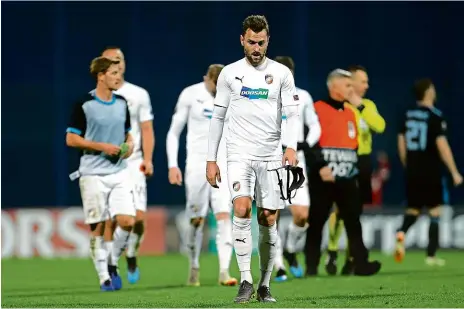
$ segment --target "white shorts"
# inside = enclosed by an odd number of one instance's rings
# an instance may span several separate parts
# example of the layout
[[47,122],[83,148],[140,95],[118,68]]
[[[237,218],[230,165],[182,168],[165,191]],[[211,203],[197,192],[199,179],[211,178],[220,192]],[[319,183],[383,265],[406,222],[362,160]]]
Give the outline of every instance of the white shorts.
[[[272,210],[282,209],[286,207],[281,201],[280,196],[281,196],[277,173],[277,171],[268,171],[282,166],[282,162],[280,161],[231,160],[228,160],[228,180],[232,202],[239,197],[250,197],[256,200],[257,207]],[[278,172],[282,178],[282,168]]]
[[127,161],[128,165],[127,169],[128,169],[133,185],[134,199],[135,209],[141,211],[146,212],[147,208],[147,190],[146,177],[142,171],[139,169],[142,164],[143,160],[141,159],[139,160]]
[[206,161],[204,160],[201,162],[187,162],[185,171],[186,203],[186,210],[188,218],[193,218],[206,217],[210,206],[214,214],[225,212],[230,213],[232,206],[227,181],[227,169],[225,165],[218,161],[221,175],[221,183],[218,183],[219,189],[214,188],[206,181]]
[[[301,187],[295,192],[292,194],[291,203],[292,201],[291,205],[288,200],[284,201],[286,202],[286,206],[290,206],[294,205],[310,207],[310,198],[308,184],[308,177],[306,169],[306,165],[304,153],[301,149],[297,154],[299,162],[298,166],[302,168],[304,173],[305,181]],[[293,194],[295,194],[294,198]]]
[[134,199],[132,192],[132,182],[128,174],[127,168],[117,173],[103,176],[93,175],[81,176],[79,182],[85,219],[85,224],[92,224],[105,221],[117,215],[124,215],[135,216]]

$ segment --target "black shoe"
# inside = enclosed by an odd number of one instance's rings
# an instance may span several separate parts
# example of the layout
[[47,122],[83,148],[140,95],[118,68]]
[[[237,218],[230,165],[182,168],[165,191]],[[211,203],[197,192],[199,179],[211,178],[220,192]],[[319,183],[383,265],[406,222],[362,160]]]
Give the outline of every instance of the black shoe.
[[337,255],[338,257],[337,251],[328,251],[328,255],[326,261],[325,267],[326,271],[329,275],[336,275],[337,273]]
[[377,274],[381,268],[381,263],[378,261],[374,261],[372,262],[368,262],[357,265],[354,266],[354,274],[358,276],[369,276]]
[[247,281],[243,281],[240,285],[238,293],[234,300],[235,303],[245,303],[249,302],[254,295],[255,291],[252,284]]
[[353,261],[349,260],[346,260],[341,272],[342,275],[352,275],[354,272],[354,265]]
[[318,272],[317,268],[309,268],[307,267],[305,275],[305,277],[313,277],[318,276]]
[[275,303],[276,301],[276,299],[272,297],[271,293],[270,292],[270,288],[266,286],[260,286],[257,290],[257,300],[260,302],[268,302]]

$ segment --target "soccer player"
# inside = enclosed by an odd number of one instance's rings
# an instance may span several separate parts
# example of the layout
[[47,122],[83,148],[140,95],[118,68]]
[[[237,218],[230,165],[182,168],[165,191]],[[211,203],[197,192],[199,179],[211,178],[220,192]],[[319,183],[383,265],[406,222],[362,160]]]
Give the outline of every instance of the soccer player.
[[[179,136],[187,123],[188,128],[187,135],[187,155],[185,177],[186,195],[187,199],[186,212],[190,219],[190,223],[188,231],[188,242],[190,265],[189,285],[196,286],[200,285],[199,272],[200,267],[199,260],[203,236],[204,221],[208,211],[210,203],[217,222],[217,228],[216,243],[219,261],[219,281],[221,285],[232,286],[238,283],[237,279],[230,277],[229,269],[232,253],[232,229],[230,217],[231,206],[230,195],[226,183],[218,189],[211,188],[204,177],[204,172],[206,168],[206,159],[208,147],[208,131],[213,108],[213,100],[216,93],[216,85],[219,74],[224,66],[219,64],[211,64],[208,69],[203,82],[192,85],[184,89],[180,94],[167,136],[166,143],[169,173],[169,182],[174,185],[182,185],[182,174],[178,166],[178,160]],[[225,147],[221,152],[221,163],[225,163]]]
[[[372,132],[379,134],[384,132],[386,124],[384,119],[379,113],[374,102],[364,97],[369,87],[367,71],[364,67],[357,65],[349,66],[348,70],[352,75],[353,91],[347,106],[354,111],[356,118],[358,130],[358,168],[359,170],[358,181],[362,204],[360,205],[372,204],[372,190],[371,186],[372,170],[371,162],[372,142]],[[329,218],[329,232],[328,255],[325,267],[327,272],[332,275],[336,274],[337,270],[337,254],[340,237],[343,230],[343,222],[339,216],[336,206]],[[345,276],[353,273],[353,264],[349,252],[349,243],[346,254],[346,260],[341,273]]]
[[[136,219],[135,224],[132,230],[125,230],[121,227],[116,227],[115,229],[107,231],[108,235],[106,240],[110,241],[109,245],[111,248],[111,236],[113,236],[115,242],[123,242],[127,239],[127,247],[126,256],[128,273],[127,278],[130,283],[135,283],[139,280],[140,274],[136,258],[138,249],[142,240],[145,229],[145,214],[147,210],[147,189],[146,178],[153,175],[153,165],[152,161],[155,142],[153,126],[153,117],[152,108],[148,92],[143,88],[125,81],[124,76],[126,68],[124,55],[119,47],[108,47],[102,52],[102,56],[119,62],[122,78],[121,82],[115,93],[122,96],[127,100],[130,113],[131,129],[131,133],[134,143],[134,150],[131,156],[127,160],[127,167],[133,183],[133,192],[134,198],[133,203],[136,210]],[[114,271],[114,267],[117,266],[117,260],[113,260],[110,268]],[[108,223],[108,228],[112,227]]]
[[394,257],[397,262],[401,262],[405,255],[405,235],[408,230],[415,222],[420,213],[422,207],[427,207],[430,218],[429,235],[429,242],[425,261],[427,265],[436,265],[441,266],[445,264],[444,260],[436,257],[439,241],[439,229],[440,207],[443,203],[442,166],[443,161],[452,177],[455,186],[462,184],[463,178],[457,168],[453,156],[452,152],[447,140],[447,125],[441,111],[435,108],[436,92],[432,81],[428,79],[422,79],[415,82],[413,89],[417,105],[407,110],[401,125],[398,137],[398,153],[406,173],[406,190],[408,207],[404,216],[403,223],[396,236],[397,242]]
[[75,104],[71,119],[67,129],[66,144],[70,147],[81,149],[80,165],[78,171],[72,174],[74,178],[80,177],[79,182],[86,224],[90,226],[91,234],[90,245],[91,255],[99,277],[102,291],[112,291],[120,288],[120,277],[112,277],[108,270],[108,254],[112,254],[123,248],[120,243],[114,245],[113,252],[108,252],[103,239],[106,219],[115,219],[118,225],[127,230],[133,227],[135,220],[135,210],[132,203],[132,187],[124,159],[131,155],[134,147],[129,133],[130,127],[130,117],[126,100],[122,97],[113,93],[122,84],[122,77],[118,61],[114,61],[103,57],[93,59],[89,70],[98,83],[94,92],[85,96]]
[[[299,109],[299,126],[297,150],[297,154],[299,163],[298,165],[303,168],[303,172],[306,180],[301,188],[296,191],[296,195],[292,199],[292,205],[286,200],[286,204],[290,209],[293,218],[288,227],[288,232],[285,249],[283,253],[287,260],[290,266],[290,271],[294,277],[300,278],[303,277],[303,271],[296,258],[296,245],[299,239],[304,236],[306,231],[310,200],[307,182],[307,178],[305,156],[305,150],[317,143],[321,133],[321,128],[317,116],[314,111],[313,100],[310,94],[305,90],[296,87],[296,92],[300,100]],[[277,271],[275,280],[279,282],[287,280],[287,273],[281,257],[276,258]],[[287,66],[294,76],[295,66],[293,59],[287,56],[277,56],[275,61]],[[283,121],[282,124],[283,147],[286,148],[285,140],[287,140],[285,126],[287,122]],[[305,126],[308,128],[309,132],[305,139]],[[278,255],[282,252],[281,248],[277,247]],[[281,246],[281,241],[277,241],[277,245]],[[286,119],[285,113],[281,118]]]
[[333,204],[336,203],[341,217],[344,221],[353,257],[355,275],[371,275],[377,273],[381,266],[378,261],[368,262],[368,251],[363,243],[362,234],[362,227],[360,221],[360,212],[361,208],[357,180],[357,151],[358,146],[356,120],[354,112],[345,103],[351,96],[352,88],[351,73],[345,70],[337,69],[330,73],[327,80],[329,96],[325,101],[317,101],[314,105],[321,127],[321,137],[313,149],[314,158],[309,169],[309,184],[312,203],[309,213],[309,226],[307,230],[306,245],[306,273],[310,276],[317,275],[321,252],[322,230]]
[[[252,200],[256,199],[259,234],[259,247],[261,276],[257,290],[257,300],[264,302],[273,302],[277,301],[271,296],[269,285],[275,258],[277,235],[276,220],[278,209],[285,207],[280,202],[280,188],[278,182],[278,173],[272,171],[287,163],[292,166],[296,166],[298,162],[296,152],[299,128],[298,113],[299,100],[295,87],[292,73],[287,67],[266,57],[269,40],[269,26],[265,16],[252,15],[244,20],[240,40],[246,56],[240,60],[226,66],[220,73],[217,85],[217,90],[209,133],[209,142],[206,175],[209,183],[216,188],[221,181],[221,173],[216,161],[226,113],[229,112],[228,134],[226,135],[228,183],[234,207],[234,213],[232,231],[236,256],[241,276],[241,282],[235,302],[240,303],[248,302],[255,293],[251,271],[252,240],[251,225]],[[282,157],[281,133],[282,107],[287,117],[287,149]]]

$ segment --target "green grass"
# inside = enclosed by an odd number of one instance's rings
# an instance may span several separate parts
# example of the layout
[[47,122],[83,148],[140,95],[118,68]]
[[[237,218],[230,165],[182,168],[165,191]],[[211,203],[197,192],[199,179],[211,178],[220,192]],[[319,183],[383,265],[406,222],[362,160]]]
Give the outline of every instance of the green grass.
[[[47,260],[40,259],[26,260],[2,260],[2,307],[117,307],[121,308],[156,307],[292,307],[464,307],[464,253],[457,252],[442,252],[441,256],[447,260],[447,266],[439,268],[425,266],[423,252],[409,252],[404,264],[395,264],[391,258],[377,253],[370,254],[374,258],[379,258],[383,263],[383,268],[377,276],[364,278],[358,277],[327,277],[321,267],[319,278],[295,279],[285,283],[275,283],[271,284],[272,292],[279,302],[275,305],[262,305],[255,300],[245,305],[235,305],[233,301],[237,287],[223,287],[217,285],[217,256],[206,255],[202,256],[201,287],[185,287],[188,264],[185,257],[178,255],[142,258],[139,263],[142,271],[141,281],[135,285],[129,285],[125,278],[125,268],[120,269],[124,282],[123,290],[116,292],[100,293],[92,262],[88,260],[67,259]],[[257,257],[253,257],[255,280],[258,273]],[[235,258],[232,259],[232,274],[238,276]]]

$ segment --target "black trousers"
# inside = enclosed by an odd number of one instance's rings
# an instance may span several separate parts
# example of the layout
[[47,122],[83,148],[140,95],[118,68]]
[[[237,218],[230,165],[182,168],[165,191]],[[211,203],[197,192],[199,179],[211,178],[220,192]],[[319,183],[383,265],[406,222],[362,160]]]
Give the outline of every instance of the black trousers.
[[371,180],[373,171],[372,166],[370,154],[366,155],[362,155],[358,156],[358,161],[359,177],[358,175],[360,193],[362,205],[367,204],[372,204],[372,193]]
[[306,245],[305,252],[307,271],[316,271],[320,261],[321,253],[322,231],[334,203],[336,203],[339,209],[339,213],[344,222],[345,227],[350,245],[350,250],[354,260],[355,265],[365,263],[368,258],[368,252],[363,242],[362,233],[362,227],[360,221],[361,209],[362,209],[357,179],[338,180],[334,183],[323,182],[319,175],[319,170],[312,170],[309,174],[309,183],[311,198],[311,205],[308,218],[309,226],[307,230]]

